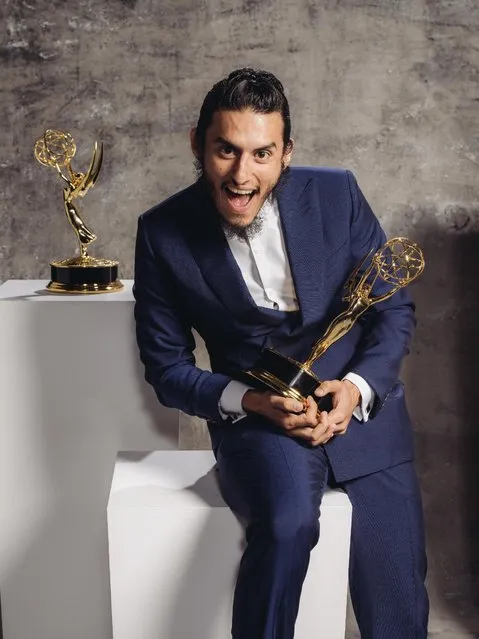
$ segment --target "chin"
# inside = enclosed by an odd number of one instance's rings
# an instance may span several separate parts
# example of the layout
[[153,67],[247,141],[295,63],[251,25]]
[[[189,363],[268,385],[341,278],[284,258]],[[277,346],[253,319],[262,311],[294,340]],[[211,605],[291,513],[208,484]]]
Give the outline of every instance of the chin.
[[257,215],[257,211],[254,215],[250,215],[234,214],[223,215],[223,217],[230,225],[239,229],[243,229],[246,228],[253,222]]

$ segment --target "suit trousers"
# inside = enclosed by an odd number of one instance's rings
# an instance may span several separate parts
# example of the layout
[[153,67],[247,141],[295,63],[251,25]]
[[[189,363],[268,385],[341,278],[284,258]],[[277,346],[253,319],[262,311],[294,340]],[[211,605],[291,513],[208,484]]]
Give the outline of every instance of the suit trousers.
[[[241,427],[241,421],[225,428],[216,451],[220,485],[227,504],[245,525],[247,545],[240,564],[234,598],[232,628],[232,639],[293,639],[302,586],[308,567],[310,552],[319,539],[321,499],[326,485],[343,488],[353,506],[349,584],[352,602],[362,639],[425,639],[427,635],[428,599],[425,587],[426,561],[420,491],[412,462],[404,463],[388,469],[338,484],[334,480],[324,446],[312,447],[303,440],[290,438],[277,429]],[[313,636],[321,639],[321,627]]]

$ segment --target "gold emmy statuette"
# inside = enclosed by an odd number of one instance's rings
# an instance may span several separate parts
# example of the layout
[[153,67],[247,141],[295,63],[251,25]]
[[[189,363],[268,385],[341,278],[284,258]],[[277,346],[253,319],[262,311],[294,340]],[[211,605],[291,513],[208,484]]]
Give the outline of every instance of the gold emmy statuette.
[[[56,293],[83,294],[101,293],[117,291],[123,288],[123,284],[117,279],[118,269],[118,261],[95,258],[88,255],[86,248],[98,238],[86,225],[74,204],[74,200],[79,197],[83,198],[96,181],[100,171],[103,155],[103,145],[95,143],[91,162],[86,174],[73,172],[71,161],[76,152],[76,146],[71,134],[49,128],[36,142],[34,148],[35,157],[41,164],[55,168],[65,184],[63,192],[64,209],[68,220],[76,234],[79,245],[79,256],[51,262],[51,280],[47,286],[48,290]],[[66,170],[66,175],[62,171],[63,166]]]
[[[401,288],[407,286],[422,273],[425,263],[421,247],[406,238],[398,237],[388,241],[371,257],[372,251],[364,258],[351,275],[345,287],[346,291],[343,301],[350,303],[348,308],[332,320],[323,336],[315,343],[307,360],[301,363],[272,349],[264,349],[253,369],[245,372],[255,386],[272,390],[277,394],[304,402],[307,396],[312,394],[321,382],[311,369],[316,360],[322,356],[328,348],[346,334],[352,327],[360,316],[371,306],[389,298]],[[372,295],[372,289],[378,278],[385,286],[386,290],[382,294]],[[369,266],[362,270],[369,259]]]

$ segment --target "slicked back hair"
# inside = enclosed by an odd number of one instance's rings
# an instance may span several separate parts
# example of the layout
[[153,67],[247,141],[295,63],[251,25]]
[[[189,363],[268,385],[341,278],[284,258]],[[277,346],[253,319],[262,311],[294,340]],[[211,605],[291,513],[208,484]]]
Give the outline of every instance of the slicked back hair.
[[250,109],[258,113],[270,113],[277,112],[281,113],[284,125],[283,136],[284,150],[290,141],[291,127],[289,104],[284,92],[283,84],[271,73],[267,71],[248,68],[244,68],[233,71],[225,78],[216,83],[206,96],[201,107],[195,135],[195,146],[203,156],[205,145],[206,132],[212,121],[214,113],[221,110],[227,110],[240,111],[246,109]]

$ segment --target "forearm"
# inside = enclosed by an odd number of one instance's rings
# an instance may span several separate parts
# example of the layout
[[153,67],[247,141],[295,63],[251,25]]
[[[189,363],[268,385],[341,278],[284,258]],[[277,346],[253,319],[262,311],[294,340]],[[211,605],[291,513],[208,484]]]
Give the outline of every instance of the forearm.
[[409,346],[415,326],[414,306],[405,290],[397,292],[395,297],[388,301],[388,306],[375,310],[365,328],[363,337],[359,343],[354,356],[348,366],[348,371],[358,374],[365,379],[375,392],[379,401],[381,403],[398,378],[403,358],[409,353]]
[[218,408],[221,396],[225,388],[230,383],[231,377],[203,370],[192,364],[183,363],[174,366],[159,374],[155,371],[154,367],[145,365],[145,378],[153,387],[159,400],[163,405],[180,409],[184,412],[211,421],[219,421],[223,419]]

